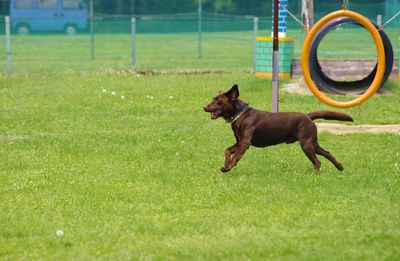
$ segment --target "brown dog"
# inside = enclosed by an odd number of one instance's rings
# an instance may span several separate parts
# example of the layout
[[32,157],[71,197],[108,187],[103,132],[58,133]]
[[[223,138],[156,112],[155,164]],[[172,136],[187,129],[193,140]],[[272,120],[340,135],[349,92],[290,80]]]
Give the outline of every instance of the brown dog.
[[[236,143],[225,150],[225,163],[221,170],[222,172],[226,172],[232,169],[238,162],[250,145],[257,147],[265,147],[285,142],[292,143],[298,140],[304,152],[313,164],[315,170],[319,170],[321,165],[320,161],[317,158],[316,154],[323,156],[333,163],[336,168],[342,172],[343,166],[333,157],[331,153],[321,148],[317,141],[317,129],[313,119],[319,119],[349,121],[354,121],[348,114],[329,111],[322,111],[305,114],[297,112],[282,112],[274,113],[262,111],[249,107],[247,103],[239,99],[239,93],[238,86],[234,85],[229,91],[220,93],[214,97],[212,102],[203,108],[205,112],[210,112],[213,120],[221,117],[230,123],[236,139]],[[234,155],[231,159],[232,153]]]

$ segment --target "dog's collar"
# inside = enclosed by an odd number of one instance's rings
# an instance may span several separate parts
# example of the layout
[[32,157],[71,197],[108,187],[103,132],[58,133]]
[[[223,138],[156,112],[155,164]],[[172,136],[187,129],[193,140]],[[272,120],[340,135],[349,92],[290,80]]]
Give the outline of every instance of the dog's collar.
[[232,124],[238,120],[249,108],[249,106],[246,106],[244,107],[237,113],[233,115],[225,121]]

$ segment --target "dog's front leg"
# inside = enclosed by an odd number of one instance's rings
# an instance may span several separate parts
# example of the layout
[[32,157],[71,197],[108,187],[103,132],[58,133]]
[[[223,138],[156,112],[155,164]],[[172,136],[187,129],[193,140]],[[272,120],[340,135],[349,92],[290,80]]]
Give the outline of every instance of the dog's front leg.
[[231,155],[235,153],[236,153],[236,152],[238,148],[238,147],[237,143],[233,145],[225,150],[225,162],[224,166],[226,166],[229,162],[231,159]]
[[[251,143],[250,141],[246,140],[242,140],[237,144],[235,153],[232,159],[227,161],[225,164],[225,165],[222,169],[221,167],[221,172],[227,172],[231,170],[237,163],[241,158],[245,152],[249,147]],[[229,150],[230,148],[226,149]],[[233,147],[232,145],[231,149]]]

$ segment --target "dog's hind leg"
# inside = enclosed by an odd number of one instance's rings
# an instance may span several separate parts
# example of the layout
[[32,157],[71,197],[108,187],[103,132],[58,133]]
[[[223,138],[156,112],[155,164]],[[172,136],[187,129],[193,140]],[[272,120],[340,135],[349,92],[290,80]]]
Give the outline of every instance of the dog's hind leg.
[[320,169],[321,164],[319,160],[317,159],[315,149],[313,145],[308,142],[304,142],[306,143],[301,143],[301,147],[303,151],[312,163],[314,167],[315,170],[319,171]]
[[301,147],[303,151],[312,163],[313,165],[315,170],[319,171],[320,169],[321,164],[316,155],[317,135],[316,137],[317,131],[316,126],[313,122],[309,121],[310,122],[304,122],[301,127],[300,125],[299,131],[297,137],[300,143]]
[[329,160],[339,171],[343,171],[344,168],[343,168],[342,164],[338,162],[335,158],[330,152],[325,150],[317,144],[316,151],[317,154],[322,156]]

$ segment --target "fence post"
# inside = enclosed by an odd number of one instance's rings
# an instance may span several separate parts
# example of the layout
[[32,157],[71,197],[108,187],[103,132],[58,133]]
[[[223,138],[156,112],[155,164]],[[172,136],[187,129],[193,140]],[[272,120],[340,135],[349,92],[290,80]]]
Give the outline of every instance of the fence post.
[[132,66],[132,70],[135,70],[136,68],[136,19],[137,18],[133,17],[131,19],[131,50]]
[[198,0],[198,58],[202,58],[202,4],[201,0]]
[[9,75],[11,74],[12,70],[11,51],[11,40],[10,21],[10,17],[8,16],[5,17],[6,42],[6,46],[7,62],[7,69],[6,74]]
[[95,59],[94,42],[94,25],[93,8],[93,0],[90,0],[89,4],[90,14],[90,36],[91,36],[90,40],[91,52],[91,59],[93,60]]
[[256,59],[257,55],[256,53],[257,45],[258,27],[258,22],[259,18],[258,17],[254,17],[253,22],[253,72],[256,72]]
[[376,24],[379,26],[383,25],[382,24],[382,15],[380,14],[377,15],[377,20]]

